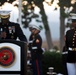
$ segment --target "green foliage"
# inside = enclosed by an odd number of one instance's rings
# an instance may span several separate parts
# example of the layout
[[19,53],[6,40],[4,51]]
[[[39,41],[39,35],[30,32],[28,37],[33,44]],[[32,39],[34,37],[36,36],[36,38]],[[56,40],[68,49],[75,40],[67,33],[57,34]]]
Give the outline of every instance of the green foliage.
[[46,51],[44,54],[42,68],[43,66],[43,75],[47,75],[46,74],[48,71],[49,66],[50,67],[54,67],[54,72],[59,73],[65,74],[65,73],[62,62],[62,57],[61,53],[54,52]]
[[34,18],[38,18],[39,16],[39,15],[34,13],[31,17]]
[[43,0],[33,0],[36,5],[37,5],[41,3],[42,5]]
[[71,0],[59,0],[59,3],[60,7],[63,6],[69,7],[71,4]]
[[59,50],[57,46],[54,46],[53,49],[58,50]]

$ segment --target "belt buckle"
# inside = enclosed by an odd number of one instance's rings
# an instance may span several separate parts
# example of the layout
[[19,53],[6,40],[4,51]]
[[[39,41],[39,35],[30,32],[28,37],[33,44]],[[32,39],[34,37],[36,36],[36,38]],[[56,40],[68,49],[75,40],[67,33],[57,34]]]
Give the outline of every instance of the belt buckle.
[[76,48],[72,48],[73,51],[76,51]]
[[75,50],[76,52],[76,47]]

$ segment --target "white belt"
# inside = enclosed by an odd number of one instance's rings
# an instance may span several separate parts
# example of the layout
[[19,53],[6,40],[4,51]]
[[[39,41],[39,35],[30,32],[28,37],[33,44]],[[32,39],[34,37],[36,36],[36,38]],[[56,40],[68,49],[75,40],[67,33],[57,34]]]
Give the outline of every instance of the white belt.
[[37,47],[32,47],[32,49],[37,49]]
[[64,55],[65,54],[68,54],[68,51],[66,51],[61,53]]
[[33,43],[33,41],[29,41],[28,43]]
[[69,47],[69,49],[68,47],[69,51],[76,51],[76,48],[73,48]]

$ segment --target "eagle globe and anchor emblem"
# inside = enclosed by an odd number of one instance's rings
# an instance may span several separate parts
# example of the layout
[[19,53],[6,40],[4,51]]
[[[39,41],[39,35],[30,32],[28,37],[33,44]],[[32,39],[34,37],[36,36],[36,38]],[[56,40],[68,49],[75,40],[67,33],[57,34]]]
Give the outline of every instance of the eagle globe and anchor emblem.
[[4,67],[7,67],[13,64],[15,60],[16,56],[14,50],[11,48],[7,46],[3,46],[5,47],[1,47],[0,50],[0,65]]

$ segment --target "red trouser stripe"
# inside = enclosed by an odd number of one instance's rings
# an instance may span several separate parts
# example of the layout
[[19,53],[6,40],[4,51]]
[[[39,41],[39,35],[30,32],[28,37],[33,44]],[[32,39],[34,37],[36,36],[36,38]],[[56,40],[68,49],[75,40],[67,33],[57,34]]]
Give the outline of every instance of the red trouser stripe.
[[36,60],[36,63],[38,75],[40,75],[39,65],[38,64],[38,60]]

